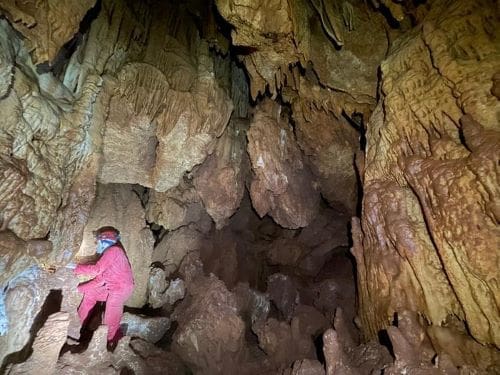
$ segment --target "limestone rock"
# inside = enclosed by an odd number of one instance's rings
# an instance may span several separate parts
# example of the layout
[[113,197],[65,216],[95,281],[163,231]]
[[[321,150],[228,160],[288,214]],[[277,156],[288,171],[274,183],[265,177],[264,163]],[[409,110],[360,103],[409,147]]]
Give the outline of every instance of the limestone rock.
[[[45,237],[58,213],[58,209],[66,204],[65,199],[74,177],[97,145],[90,137],[90,132],[96,132],[101,125],[93,121],[92,114],[97,111],[96,98],[101,90],[102,78],[89,75],[75,98],[59,81],[57,87],[48,87],[41,78],[34,73],[25,51],[21,50],[18,58],[20,62],[14,70],[14,83],[7,96],[0,99],[0,109],[5,115],[2,129],[1,153],[5,156],[0,164],[0,171],[4,177],[0,185],[2,193],[2,228],[11,230],[23,239],[38,238]],[[78,147],[83,142],[87,142],[87,148]]]
[[335,112],[331,112],[323,108],[315,109],[314,105],[309,102],[305,92],[293,105],[293,115],[296,125],[297,142],[308,157],[312,166],[312,171],[318,179],[321,192],[333,208],[351,215],[355,215],[357,195],[357,178],[355,173],[354,162],[356,150],[359,149],[359,136],[354,128],[348,124],[346,119]]
[[189,94],[183,93],[172,95],[167,98],[165,117],[162,121],[163,127],[160,131],[159,143],[156,151],[157,157],[157,166],[154,177],[154,188],[158,191],[165,191],[177,185],[184,173],[190,170],[196,165],[201,163],[212,152],[215,145],[215,139],[221,135],[227,124],[232,110],[232,105],[225,92],[220,89],[214,81],[208,68],[199,73],[203,74],[197,83],[194,100]]
[[288,64],[293,63],[296,59],[292,36],[292,28],[289,5],[286,1],[276,0],[271,2],[259,0],[257,4],[246,1],[235,3],[230,0],[220,0],[216,2],[220,14],[234,27],[231,37],[234,45],[248,47],[255,52],[243,57],[250,79],[251,98],[255,99],[259,93],[264,93],[268,83],[270,92],[276,95],[278,89],[281,84],[280,71],[286,71]]
[[294,321],[290,324],[270,317],[267,321],[254,325],[253,330],[259,339],[259,346],[278,367],[288,367],[292,365],[294,359],[299,358],[316,359],[314,344],[310,335],[300,330],[300,326]]
[[165,192],[161,192],[151,191],[146,206],[146,212],[148,221],[156,223],[163,226],[167,230],[175,230],[179,228],[193,223],[202,228],[208,224],[204,224],[211,221],[202,205],[198,192],[189,183],[182,181],[178,186]]
[[197,170],[193,179],[193,183],[203,202],[205,209],[215,222],[218,229],[227,224],[227,220],[235,213],[239,206],[242,199],[245,188],[245,179],[248,166],[245,149],[245,136],[246,124],[241,120],[232,120],[219,140],[215,151]]
[[[464,324],[456,318],[450,318],[441,326],[427,326],[425,332],[435,349],[440,367],[457,369],[455,368],[460,368],[469,367],[478,372],[494,373],[500,371],[500,356],[496,347],[486,347],[480,344],[470,336]],[[475,362],[479,365],[474,366]]]
[[[318,22],[310,22],[310,28],[304,27],[309,17],[314,17],[310,6],[305,6],[308,2],[299,2],[302,6],[293,6],[294,36],[305,59],[312,61],[312,66],[322,84],[338,91],[347,92],[354,98],[353,102],[366,103],[373,103],[376,96],[377,84],[376,76],[379,65],[385,56],[388,48],[388,39],[385,27],[385,21],[383,16],[372,12],[366,3],[356,2],[334,2],[310,0],[311,4],[321,4],[325,9],[323,13],[324,17],[319,17]],[[329,42],[330,36],[325,26],[327,17],[337,25],[338,34],[342,42],[342,48],[336,48],[335,43]],[[347,70],[343,67],[353,67]]]
[[127,302],[128,307],[141,307],[146,303],[149,274],[149,267],[152,261],[154,238],[145,221],[145,214],[140,200],[134,192],[133,186],[127,185],[111,184],[109,185],[99,185],[96,199],[84,232],[84,236],[79,255],[83,256],[95,254],[95,248],[93,231],[105,226],[112,226],[120,231],[121,240],[132,268],[134,280],[134,292]]
[[347,217],[330,209],[322,209],[309,225],[301,230],[300,233],[292,237],[279,237],[271,242],[267,248],[267,258],[269,264],[273,265],[292,266],[296,274],[303,275],[313,276],[317,275],[326,262],[332,257],[336,249],[342,246],[347,246],[348,242],[347,227]]
[[172,305],[185,296],[185,288],[183,280],[178,278],[174,280],[168,281],[165,271],[162,269],[157,267],[153,267],[150,272],[150,276],[148,286],[148,303],[153,308],[158,308],[167,305]]
[[[149,372],[142,372],[145,374],[156,374],[160,375],[165,373],[172,374],[181,374],[186,372],[187,370],[180,360],[180,358],[173,353],[162,350],[150,343],[139,339],[135,339],[130,342],[130,348],[127,352],[137,353],[140,357],[144,358],[144,362],[147,364]],[[122,362],[128,366],[130,362],[126,356]],[[141,373],[139,370],[135,373]]]
[[319,361],[315,360],[308,359],[299,360],[294,362],[292,370],[291,375],[324,375],[325,371],[323,365]]
[[[497,70],[496,57],[499,52],[498,44],[493,43],[492,35],[498,36],[498,19],[492,16],[497,10],[494,5],[486,1],[475,2],[459,1],[451,5],[443,1],[434,2],[419,28],[396,41],[382,67],[382,98],[367,127],[367,144],[365,161],[363,211],[361,222],[353,221],[353,253],[357,261],[361,325],[366,337],[374,337],[378,331],[387,325],[394,312],[406,310],[421,312],[433,325],[439,326],[453,315],[467,324],[473,337],[481,343],[498,346],[499,318],[495,310],[498,287],[492,280],[498,272],[498,248],[498,227],[495,223],[495,209],[499,194],[495,177],[498,173],[498,114],[500,103],[491,91],[491,80]],[[492,363],[483,361],[470,364],[486,368]],[[490,25],[485,28],[468,28],[467,24]],[[467,121],[459,122],[464,113],[470,116]],[[439,338],[434,337],[436,347],[446,347],[439,343]]]
[[[275,98],[278,93],[289,88],[299,89],[299,65],[304,69],[311,67],[313,71],[311,75],[320,81],[322,85],[343,92],[349,92],[348,102],[374,105],[377,85],[376,72],[381,61],[384,57],[388,46],[387,36],[384,27],[384,19],[381,15],[373,13],[366,3],[313,1],[302,0],[291,3],[279,0],[269,2],[261,1],[257,3],[246,1],[236,3],[230,0],[218,0],[216,3],[221,15],[234,27],[232,31],[232,40],[235,45],[245,47],[247,52],[239,56],[246,66],[250,80],[251,97],[255,99],[260,94],[264,94],[267,90]],[[326,18],[330,18],[335,24],[336,42],[328,38],[332,35],[322,27]],[[343,66],[355,66],[355,69],[344,69]],[[332,8],[323,12],[324,7]],[[319,6],[321,15],[316,11]]]
[[50,375],[54,373],[61,348],[66,341],[69,318],[68,313],[62,312],[58,312],[49,316],[41,329],[39,330],[33,343],[33,352],[27,360],[21,364],[14,365],[8,373],[13,375],[20,374],[37,373],[43,375]]
[[[193,38],[188,26],[176,38],[172,37],[165,18],[177,17],[184,18],[186,14],[174,14],[163,7],[156,10],[152,22],[145,34],[151,33],[143,63],[136,63],[125,65],[120,70],[114,96],[110,108],[109,126],[104,143],[104,163],[100,178],[102,182],[139,183],[160,192],[164,192],[178,185],[184,174],[203,161],[214,150],[216,138],[220,136],[226,127],[232,110],[232,106],[226,92],[219,87],[214,77],[213,61],[208,57],[208,46],[202,41]],[[189,49],[192,42],[195,46],[196,61],[191,60]],[[123,159],[130,160],[126,169]],[[159,39],[157,35],[168,35]],[[187,19],[184,25],[191,25]],[[138,152],[130,153],[130,148]]]
[[[344,253],[337,253],[326,263],[322,270],[316,277],[314,285],[310,288],[314,295],[313,306],[321,312],[329,321],[333,321],[334,315],[338,314],[338,309],[341,308],[345,316],[351,319],[357,315],[357,307],[355,301],[357,295],[357,291],[355,285],[355,275],[352,262]],[[353,321],[348,322],[350,334],[354,337],[355,344],[358,340],[357,337],[359,333],[358,328],[354,326]]]
[[133,337],[138,337],[148,342],[155,343],[161,339],[170,327],[170,319],[166,317],[148,317],[125,312],[120,323],[125,326],[125,335]]
[[242,317],[246,318],[246,322],[249,327],[260,322],[266,321],[270,310],[270,303],[268,295],[250,288],[247,283],[240,283],[232,290],[235,295],[239,311]]
[[203,235],[192,227],[186,226],[170,232],[166,235],[162,239],[155,248],[152,259],[153,262],[160,262],[164,265],[167,276],[169,275],[177,269],[186,255],[191,252],[199,249],[202,247],[204,240]]
[[14,37],[14,33],[12,29],[8,24],[6,20],[1,20],[0,23],[0,90],[0,98],[7,96],[8,92],[11,88],[13,77],[16,48],[19,48],[19,41]]
[[[100,72],[106,69],[116,72],[116,78],[113,82],[113,95],[110,105],[103,148],[103,165],[99,178],[102,183],[137,183],[162,193],[177,186],[185,173],[204,161],[207,156],[213,152],[217,138],[221,136],[228,122],[232,109],[232,104],[225,90],[219,86],[214,76],[214,62],[209,56],[208,45],[197,37],[191,15],[180,8],[173,10],[165,6],[157,6],[153,13],[148,5],[139,4],[131,6],[111,0],[104,2],[103,7],[107,10],[113,9],[111,21],[103,16],[96,19],[96,29],[101,28],[100,33],[90,32],[92,43],[89,47],[102,44],[102,51],[90,50],[81,70],[83,75],[87,65],[93,63]],[[116,33],[124,38],[118,38],[124,55],[115,54],[116,46],[109,42],[117,39]],[[182,28],[173,30],[169,20],[184,20]],[[148,15],[150,21],[144,22],[147,18],[136,20],[139,13]],[[126,26],[138,23],[137,29]],[[100,56],[109,56],[108,62]]]
[[63,6],[56,0],[48,0],[44,2],[42,7],[35,0],[19,2],[15,0],[5,0],[0,5],[0,12],[13,24],[14,28],[27,38],[28,49],[33,52],[33,61],[36,63],[53,62],[60,49],[78,30],[80,22],[89,9],[93,7],[96,1],[95,0],[71,1]]
[[137,183],[147,187],[152,187],[152,179],[156,158],[155,154],[158,141],[156,135],[157,125],[154,118],[160,111],[163,99],[169,91],[169,85],[163,73],[153,66],[143,63],[131,63],[126,65],[119,71],[113,95],[110,101],[103,142],[103,160],[98,179],[103,183]]
[[72,269],[64,267],[61,268],[57,269],[55,273],[51,275],[50,282],[50,286],[51,290],[60,291],[61,295],[60,307],[60,311],[68,313],[68,319],[67,336],[77,340],[80,336],[81,323],[77,311],[82,299],[82,294],[78,292],[77,287],[79,280],[74,274]]
[[330,327],[330,322],[318,310],[311,306],[301,304],[297,306],[294,312],[293,319],[295,323],[299,326],[299,330],[305,334],[313,337],[317,337],[325,331]]
[[179,325],[173,337],[173,351],[186,362],[195,373],[205,373],[209,374],[226,373],[237,368],[243,350],[244,323],[237,314],[237,308],[234,295],[227,290],[222,282],[212,277],[198,277],[188,289],[188,295],[176,309],[173,316]]
[[291,319],[294,312],[295,308],[299,301],[299,297],[298,288],[294,280],[289,276],[279,273],[269,276],[267,283],[268,284],[267,291],[271,300],[282,314],[287,322]]
[[317,212],[319,204],[319,195],[315,188],[310,171],[304,163],[287,116],[281,114],[281,106],[270,101],[262,103],[258,108],[247,135],[249,143],[248,148],[254,174],[255,175],[250,188],[253,206],[261,217],[268,213],[279,224],[288,228],[297,228],[307,226],[312,220]]
[[353,370],[349,368],[346,362],[345,355],[346,355],[343,351],[339,342],[338,337],[336,333],[333,329],[329,329],[324,333],[323,338],[323,342],[324,344],[323,349],[326,361],[326,375],[343,374],[354,374]]
[[49,293],[47,282],[47,275],[38,266],[31,266],[12,278],[6,286],[3,295],[5,313],[7,320],[7,329],[3,336],[0,336],[0,364],[2,364],[5,357],[9,354],[21,350],[30,338],[30,331],[36,317],[40,311],[46,298]]
[[57,373],[64,374],[76,374],[84,372],[84,373],[93,375],[102,374],[116,374],[117,372],[111,367],[112,363],[112,357],[110,353],[107,349],[107,326],[101,325],[93,334],[92,338],[87,348],[84,352],[74,354],[70,352],[64,353],[60,358],[57,365]]
[[[132,337],[124,336],[118,343],[112,355],[112,361],[115,367],[121,368],[126,371],[132,371],[136,374],[153,374],[155,373],[143,356],[135,352],[132,347],[131,342],[131,338]],[[141,339],[135,339],[132,342],[141,341]]]
[[326,362],[326,375],[341,374],[357,374],[370,373],[377,369],[385,368],[392,362],[392,358],[387,349],[377,342],[373,341],[359,345],[353,342],[346,328],[346,321],[340,309],[339,308],[335,316],[334,329],[330,328],[323,335],[323,350]]

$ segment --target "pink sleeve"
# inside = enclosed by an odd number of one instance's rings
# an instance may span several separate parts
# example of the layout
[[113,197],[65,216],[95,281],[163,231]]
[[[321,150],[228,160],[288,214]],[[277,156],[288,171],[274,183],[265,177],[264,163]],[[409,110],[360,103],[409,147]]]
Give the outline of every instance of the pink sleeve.
[[108,249],[96,263],[95,265],[90,264],[86,265],[77,265],[74,271],[75,274],[79,274],[88,275],[92,277],[96,277],[96,276],[101,274],[115,261],[116,255],[114,251],[109,251],[113,249]]

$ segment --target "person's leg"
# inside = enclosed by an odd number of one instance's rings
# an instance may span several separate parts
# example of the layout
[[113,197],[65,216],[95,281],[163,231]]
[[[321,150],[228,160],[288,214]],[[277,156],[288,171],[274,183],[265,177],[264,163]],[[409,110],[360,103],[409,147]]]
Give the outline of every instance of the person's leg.
[[90,312],[98,301],[106,301],[108,294],[106,290],[102,287],[97,287],[99,288],[89,289],[85,291],[83,299],[78,309],[78,313],[80,320],[83,325],[88,317]]
[[120,322],[123,314],[123,310],[124,304],[128,296],[118,295],[110,293],[106,302],[106,305],[104,317],[104,324],[108,326],[108,334],[107,338],[108,342],[117,342],[121,337],[120,326]]

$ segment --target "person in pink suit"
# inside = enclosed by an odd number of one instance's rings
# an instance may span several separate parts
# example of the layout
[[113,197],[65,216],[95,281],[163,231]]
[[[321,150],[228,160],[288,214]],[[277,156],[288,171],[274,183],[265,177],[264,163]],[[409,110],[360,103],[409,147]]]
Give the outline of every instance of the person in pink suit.
[[124,302],[131,296],[134,287],[133,276],[130,264],[120,240],[119,231],[111,227],[106,227],[99,230],[96,237],[97,245],[96,253],[100,255],[99,260],[94,264],[77,265],[74,270],[74,274],[92,276],[93,279],[78,286],[78,291],[83,294],[83,299],[78,309],[78,315],[83,325],[92,309],[98,301],[104,301],[106,304],[103,323],[108,327],[107,341],[114,344],[121,338],[120,323],[123,313]]

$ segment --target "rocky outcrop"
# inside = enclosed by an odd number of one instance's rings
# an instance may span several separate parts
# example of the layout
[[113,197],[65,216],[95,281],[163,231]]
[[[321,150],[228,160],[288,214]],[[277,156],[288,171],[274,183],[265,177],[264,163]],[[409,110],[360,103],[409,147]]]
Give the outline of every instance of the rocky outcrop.
[[85,1],[74,0],[66,3],[62,7],[57,1],[51,0],[47,1],[41,6],[35,0],[20,2],[13,0],[5,0],[0,6],[0,13],[10,21],[16,30],[26,38],[26,45],[28,50],[32,52],[32,59],[34,63],[48,63],[53,62],[61,48],[65,43],[69,41],[78,30],[81,21],[89,9],[95,5],[96,0],[83,0]]
[[55,373],[55,369],[59,354],[62,347],[66,341],[67,335],[67,329],[69,324],[68,313],[62,312],[56,312],[48,317],[43,326],[37,334],[33,344],[33,352],[29,358],[23,363],[12,366],[8,373],[13,375],[18,374],[22,374],[37,373],[43,375],[49,375]]
[[[356,171],[354,167],[356,155],[359,151],[360,146],[359,133],[348,121],[345,112],[351,116],[357,113],[360,117],[363,113],[370,114],[370,107],[356,104],[351,106],[342,99],[325,90],[317,90],[311,84],[303,83],[297,95],[291,97],[293,114],[298,144],[308,158],[312,171],[318,180],[320,192],[332,207],[351,216],[355,215],[358,190]],[[360,129],[363,124],[356,124]]]
[[173,337],[173,351],[185,361],[195,373],[215,374],[220,373],[229,373],[236,370],[241,359],[244,339],[244,324],[242,320],[237,314],[237,307],[234,295],[227,290],[223,283],[214,276],[208,278],[200,277],[193,282],[186,298],[176,309],[173,317],[179,325]]
[[219,140],[215,151],[197,170],[193,179],[193,183],[202,200],[205,209],[214,221],[218,230],[227,223],[228,219],[234,214],[239,207],[245,190],[245,181],[248,171],[248,164],[246,150],[246,145],[245,132],[247,129],[247,120],[231,120],[226,130]]
[[[10,229],[23,239],[42,238],[46,236],[58,214],[59,209],[63,207],[72,184],[80,169],[88,160],[89,155],[95,150],[99,140],[91,140],[90,133],[99,134],[100,127],[99,116],[93,117],[99,106],[94,103],[101,89],[102,81],[100,77],[89,75],[76,96],[57,80],[39,76],[35,72],[24,49],[20,49],[17,55],[11,57],[18,62],[13,70],[14,79],[8,94],[0,99],[0,107],[4,117],[4,122],[1,130],[2,138],[0,150],[3,156],[0,168],[3,178],[0,184],[2,215],[2,229]],[[100,99],[105,103],[106,97]]]
[[[141,60],[126,63],[115,70],[117,80],[107,123],[103,153],[104,161],[99,180],[105,183],[138,183],[162,193],[177,186],[185,173],[204,161],[207,156],[213,152],[217,138],[221,136],[229,120],[232,110],[232,104],[226,91],[219,86],[214,75],[214,63],[209,54],[208,45],[189,29],[191,24],[188,13],[169,11],[163,6],[151,13],[151,24],[144,24],[143,36],[148,38],[148,43],[140,46],[144,53]],[[174,39],[170,34],[168,19],[184,19],[184,27]],[[117,22],[121,15],[116,14]],[[114,7],[112,2],[106,6]]]
[[65,352],[60,358],[57,364],[57,373],[64,374],[71,374],[85,372],[92,374],[115,374],[118,372],[112,368],[112,358],[111,354],[107,349],[107,327],[101,324],[94,333],[88,346],[83,352],[77,353]]
[[[13,277],[2,288],[2,294],[0,298],[0,326],[2,330],[0,338],[0,366],[26,360],[32,348],[35,353],[31,359],[33,366],[43,359],[44,352],[42,348],[47,344],[47,355],[57,347],[61,347],[68,335],[79,338],[80,322],[75,312],[82,298],[76,290],[78,279],[74,277],[71,270],[63,268],[54,273],[50,273],[33,264]],[[63,315],[54,315],[53,319],[48,316],[63,311]],[[40,328],[38,344],[35,335]],[[58,349],[57,353],[53,353],[52,359],[57,359]],[[42,328],[46,320],[50,322],[46,327]],[[53,341],[54,347],[48,341]]]
[[149,317],[125,312],[121,321],[121,326],[125,326],[124,331],[127,336],[140,338],[151,343],[155,343],[159,341],[170,327],[170,320],[166,317]]
[[364,343],[357,345],[349,333],[347,322],[341,309],[339,307],[335,314],[334,327],[325,331],[323,335],[323,348],[326,364],[326,375],[343,374],[353,374],[371,373],[374,369],[385,368],[393,361],[386,347],[375,341]]
[[149,222],[153,222],[162,226],[167,230],[175,230],[179,228],[190,224],[194,224],[201,229],[210,229],[212,222],[202,204],[200,196],[189,181],[181,181],[178,186],[165,192],[150,191],[146,207],[147,218]]
[[172,231],[165,235],[157,245],[154,250],[152,261],[162,263],[164,267],[165,273],[168,276],[178,269],[186,255],[201,248],[204,242],[204,238],[203,234],[199,232],[191,226],[186,226],[174,231]]
[[[497,204],[499,193],[497,180],[499,139],[498,116],[500,101],[491,93],[492,79],[497,71],[498,44],[492,41],[498,37],[498,19],[493,16],[496,10],[491,2],[434,2],[422,25],[398,40],[382,65],[382,98],[367,127],[367,143],[364,176],[363,212],[361,222],[353,221],[354,256],[357,262],[361,325],[366,337],[374,337],[379,330],[388,325],[395,312],[409,310],[419,312],[434,326],[450,329],[450,323],[465,335],[467,330],[480,343],[499,346],[498,284],[494,281],[498,274],[498,225]],[[446,353],[445,335],[433,335],[433,345]],[[493,362],[474,360],[472,364],[485,368]]]
[[[305,68],[313,67],[311,72],[324,86],[350,94],[349,102],[375,103],[377,82],[376,71],[385,54],[388,44],[382,16],[370,12],[365,3],[309,1],[303,0],[290,3],[282,0],[253,2],[247,1],[235,3],[229,0],[217,0],[217,7],[223,17],[234,27],[231,34],[233,45],[244,47],[245,54],[241,58],[247,69],[250,79],[251,97],[254,99],[268,91],[274,98],[287,86],[298,89],[299,66]],[[326,18],[331,20],[335,26],[335,32],[327,25]],[[343,69],[344,66],[355,66],[355,69]],[[336,33],[335,40],[329,39]],[[342,49],[337,49],[342,44]],[[330,9],[324,10],[325,6]]]
[[285,368],[290,366],[296,358],[316,359],[314,344],[310,335],[300,329],[300,327],[294,319],[290,324],[286,322],[277,320],[270,317],[267,321],[254,325],[253,330],[259,339],[259,346],[268,356],[276,368]]
[[185,296],[185,286],[183,280],[178,278],[174,280],[168,281],[165,271],[161,268],[157,267],[152,267],[150,273],[148,288],[148,304],[153,308],[158,308],[166,305],[170,306]]
[[266,101],[256,108],[256,113],[248,132],[248,149],[254,174],[250,189],[253,206],[261,217],[268,214],[281,226],[294,229],[306,226],[310,223],[316,214],[319,207],[319,195],[307,165],[303,161],[302,154],[296,142],[294,134],[285,110],[280,105],[270,101]]

